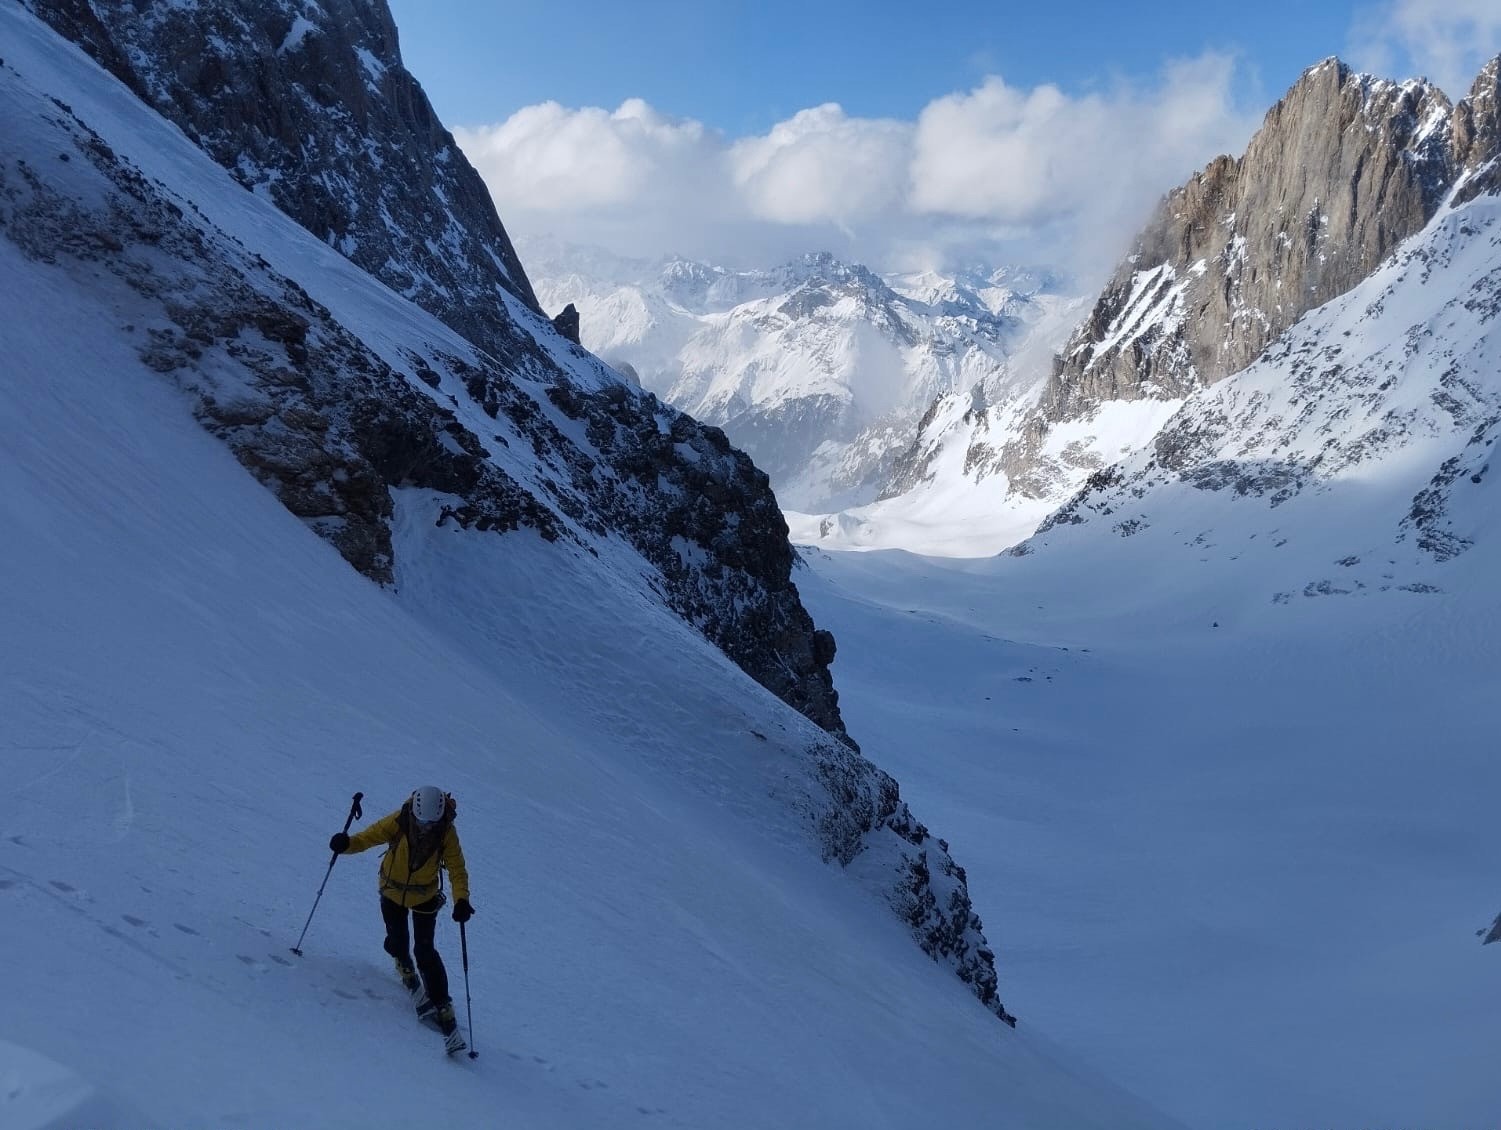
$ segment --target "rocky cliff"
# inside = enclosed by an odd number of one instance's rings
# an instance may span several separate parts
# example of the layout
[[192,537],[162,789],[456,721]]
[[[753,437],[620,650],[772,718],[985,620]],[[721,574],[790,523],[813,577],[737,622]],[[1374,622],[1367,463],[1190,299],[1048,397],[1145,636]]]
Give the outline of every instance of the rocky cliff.
[[1069,477],[1067,462],[1038,456],[1048,432],[1062,422],[1087,418],[1106,402],[1142,399],[1176,400],[1244,368],[1304,314],[1349,290],[1372,273],[1398,244],[1424,228],[1457,184],[1475,193],[1495,174],[1497,61],[1490,64],[1458,107],[1428,81],[1390,82],[1354,72],[1335,58],[1309,69],[1272,110],[1240,159],[1220,157],[1163,200],[1088,316],[1065,345],[1023,435],[1007,447],[1001,459],[1016,491],[1041,495]]
[[[794,555],[765,476],[715,428],[703,426],[628,382],[561,334],[535,307],[521,269],[487,233],[503,232],[486,199],[450,207],[441,223],[469,227],[452,245],[484,249],[446,283],[425,269],[429,194],[389,185],[399,161],[442,167],[446,133],[401,132],[408,117],[371,111],[362,128],[335,96],[384,59],[398,66],[393,36],[377,55],[362,37],[390,27],[383,3],[361,5],[341,42],[329,17],[337,4],[257,5],[220,0],[165,6],[37,0],[29,6],[128,84],[121,88],[18,8],[0,8],[0,23],[53,68],[43,84],[0,61],[0,237],[106,312],[119,347],[179,389],[194,417],[297,516],[376,583],[400,583],[392,528],[398,491],[406,514],[469,538],[525,531],[576,557],[624,567],[631,597],[660,602],[699,630],[756,680],[830,733],[806,749],[806,776],[818,786],[800,802],[827,857],[844,864],[880,856],[873,883],[909,924],[924,950],[948,963],[1002,1019],[993,960],[957,865],[902,804],[895,782],[862,758],[844,731],[829,670],[835,641],[815,628],[790,578]],[[217,58],[217,85],[237,89],[245,75],[260,75],[256,115],[321,106],[303,126],[334,154],[391,150],[391,157],[321,169],[309,150],[263,143],[266,117],[243,123],[246,152],[269,153],[286,168],[204,142],[215,130],[208,89],[178,79],[201,61],[177,50],[183,36]],[[375,208],[392,242],[376,283],[356,267],[358,246],[318,228],[319,202],[361,224]],[[293,81],[267,56],[290,53],[316,32],[324,66]],[[187,139],[131,96],[161,99]],[[406,276],[424,280],[404,297],[389,286]],[[371,98],[413,94],[403,83]],[[278,199],[272,184],[304,186]],[[559,648],[588,646],[589,640],[557,640]]]
[[1088,317],[1063,349],[1044,398],[1044,412],[1063,419],[1080,403],[1149,395],[1176,396],[1240,370],[1305,311],[1322,304],[1363,280],[1399,242],[1420,229],[1434,213],[1453,179],[1447,133],[1451,104],[1442,92],[1424,81],[1399,85],[1356,74],[1334,59],[1311,69],[1269,113],[1241,159],[1220,158],[1165,198]]
[[1465,203],[1484,193],[1501,191],[1501,56],[1487,64],[1475,81],[1468,96],[1456,106],[1450,125],[1450,145],[1458,175],[1454,203]]
[[1198,560],[1229,559],[1267,588],[1266,598],[1279,605],[1310,597],[1436,592],[1455,575],[1449,565],[1495,532],[1495,449],[1501,428],[1501,196],[1484,192],[1464,202],[1448,202],[1423,232],[1407,241],[1368,279],[1301,320],[1240,372],[1192,395],[1150,441],[1128,458],[1100,470],[1012,554],[1024,556],[1081,537],[1093,537],[1101,553],[1113,552],[1113,538],[1131,538],[1134,551],[1169,559],[1188,548]]
[[994,406],[939,403],[895,467],[898,492],[934,487],[936,453],[963,447],[962,474],[977,485],[993,477],[998,507],[1019,512],[1062,503],[1091,475],[1145,445],[1189,395],[1245,368],[1303,315],[1352,289],[1376,270],[1398,245],[1426,227],[1447,199],[1460,203],[1501,186],[1500,59],[1490,62],[1458,105],[1425,80],[1397,83],[1354,72],[1335,58],[1310,68],[1268,114],[1243,156],[1218,158],[1164,198],[1088,314],[1073,332],[1031,398]]
[[253,191],[262,193],[316,236],[486,349],[512,332],[499,295],[505,292],[537,310],[536,298],[482,181],[434,113],[422,88],[402,64],[396,28],[386,4],[351,0],[273,0],[252,4],[148,4],[122,0],[33,0],[37,13],[87,51]]
[[[764,685],[834,734],[845,735],[828,666],[834,650],[827,633],[817,633],[791,582],[792,553],[767,479],[717,431],[612,381],[581,388],[559,361],[573,355],[545,319],[486,190],[401,63],[395,28],[385,4],[352,0],[140,5],[124,0],[34,0],[36,14],[83,47],[241,182],[333,248],[480,347],[474,358],[450,356],[451,376],[491,419],[506,414],[559,463],[545,484],[564,513],[597,533],[624,536],[660,571],[663,597]],[[236,452],[291,507],[334,541],[356,567],[382,584],[392,581],[388,488],[408,482],[458,493],[453,520],[500,531],[527,524],[553,537],[557,521],[525,493],[498,486],[477,438],[454,447],[446,422],[425,406],[414,412],[400,373],[372,383],[369,364],[330,359],[317,406],[253,418],[210,397],[203,416],[234,432]],[[324,405],[358,399],[339,444],[356,463],[329,458]],[[177,333],[190,352],[217,338],[211,315],[182,306]],[[309,382],[316,367],[294,318],[275,331],[294,348],[293,376]],[[556,424],[516,382],[522,372],[540,384]],[[429,361],[413,359],[409,375],[436,387],[442,379]],[[578,424],[586,429],[594,451],[584,455],[561,432]],[[704,551],[685,555],[685,540]]]

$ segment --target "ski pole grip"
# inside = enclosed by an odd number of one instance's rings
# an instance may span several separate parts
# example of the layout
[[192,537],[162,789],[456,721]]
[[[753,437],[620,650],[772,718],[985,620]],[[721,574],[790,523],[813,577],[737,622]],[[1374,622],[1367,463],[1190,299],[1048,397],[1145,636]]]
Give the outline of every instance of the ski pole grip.
[[351,809],[343,829],[346,834],[354,819],[362,818],[361,800],[362,802],[363,792],[356,792],[353,797]]

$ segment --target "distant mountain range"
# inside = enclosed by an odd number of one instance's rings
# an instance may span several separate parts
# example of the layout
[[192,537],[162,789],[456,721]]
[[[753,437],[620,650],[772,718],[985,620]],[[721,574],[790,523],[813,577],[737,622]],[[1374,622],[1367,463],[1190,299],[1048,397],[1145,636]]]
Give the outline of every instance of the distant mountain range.
[[[1044,273],[985,268],[955,275],[885,276],[816,255],[769,273],[738,273],[682,262],[627,265],[528,248],[545,304],[580,301],[587,340],[603,354],[634,366],[646,384],[689,413],[722,426],[770,475],[796,541],[834,546],[887,546],[961,555],[993,553],[1020,543],[1067,504],[1086,486],[1113,476],[1112,466],[1150,449],[1172,447],[1174,466],[1186,470],[1185,422],[1220,402],[1211,390],[1256,361],[1285,353],[1287,332],[1305,315],[1351,293],[1397,255],[1454,255],[1476,235],[1477,219],[1446,228],[1424,252],[1406,242],[1501,187],[1498,60],[1486,66],[1458,103],[1427,81],[1388,82],[1329,59],[1308,69],[1273,108],[1241,157],[1220,157],[1165,197],[1091,308]],[[1337,383],[1304,384],[1303,414],[1362,419],[1370,409],[1369,392]],[[1413,327],[1393,325],[1383,305],[1322,348],[1343,355],[1373,334],[1404,341]],[[1427,301],[1454,301],[1470,282],[1431,267],[1421,273]],[[1475,352],[1457,322],[1432,324],[1423,332],[1459,358]],[[1265,420],[1252,431],[1217,430],[1216,447],[1252,450],[1265,438]],[[1473,411],[1453,411],[1429,421],[1426,428],[1477,426]],[[1391,448],[1392,425],[1371,422],[1385,431],[1362,448],[1361,462]],[[1479,387],[1459,363],[1443,380]],[[1427,391],[1436,403],[1451,403],[1455,393],[1442,383]]]
[[1045,376],[1050,356],[1082,312],[1083,304],[1053,274],[1011,267],[977,266],[959,273],[919,272],[883,275],[819,252],[768,271],[742,271],[670,257],[655,261],[628,260],[550,239],[522,242],[521,248],[540,301],[551,310],[574,302],[582,314],[582,343],[688,414],[720,427],[768,473],[784,510],[825,510],[865,504],[894,489],[893,471],[937,397],[961,393],[980,405],[1007,402]]

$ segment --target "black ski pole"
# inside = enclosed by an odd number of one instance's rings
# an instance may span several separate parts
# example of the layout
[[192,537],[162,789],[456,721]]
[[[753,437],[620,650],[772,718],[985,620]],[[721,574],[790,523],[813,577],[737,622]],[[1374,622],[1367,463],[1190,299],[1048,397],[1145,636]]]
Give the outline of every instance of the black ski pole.
[[477,1058],[477,1052],[474,1048],[474,1039],[472,1023],[472,1005],[469,986],[467,946],[466,926],[465,922],[460,922],[462,964],[464,973],[466,1002],[470,1045],[469,1058],[473,1059]]
[[[291,947],[291,951],[298,956],[302,956],[301,946],[311,922],[312,918],[337,859],[339,853],[335,852],[332,856],[329,866],[319,890],[312,908],[296,946]],[[356,792],[353,797],[351,808],[343,829],[346,834],[354,820],[362,817],[361,803],[363,792]]]

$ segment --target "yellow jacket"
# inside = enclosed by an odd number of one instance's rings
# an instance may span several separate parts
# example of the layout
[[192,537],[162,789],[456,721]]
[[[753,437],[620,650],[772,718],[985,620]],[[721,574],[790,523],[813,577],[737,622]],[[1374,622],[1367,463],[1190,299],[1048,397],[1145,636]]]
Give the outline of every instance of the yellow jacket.
[[455,899],[468,899],[469,894],[466,866],[457,832],[450,820],[444,820],[434,832],[424,835],[413,824],[408,809],[404,806],[351,837],[345,854],[359,853],[381,844],[387,845],[379,870],[379,886],[382,896],[403,907],[412,907],[429,901],[440,892],[440,866],[448,870]]

